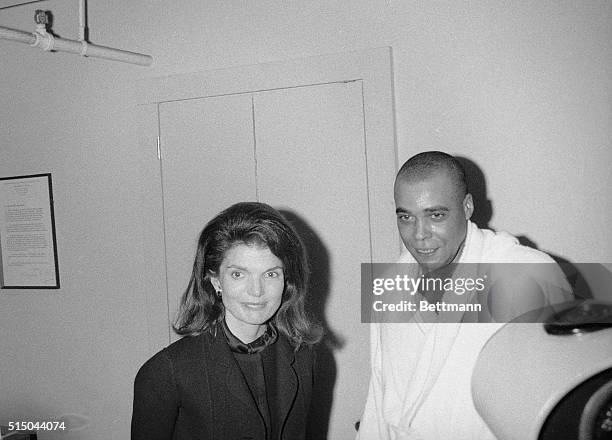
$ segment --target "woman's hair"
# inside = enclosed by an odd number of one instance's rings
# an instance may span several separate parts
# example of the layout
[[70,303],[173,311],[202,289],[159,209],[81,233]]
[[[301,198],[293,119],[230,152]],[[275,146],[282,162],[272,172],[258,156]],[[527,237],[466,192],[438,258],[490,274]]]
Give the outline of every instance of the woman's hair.
[[195,336],[206,331],[214,332],[217,325],[224,317],[224,308],[222,298],[217,295],[210,279],[211,275],[217,274],[226,252],[234,246],[240,244],[266,246],[284,265],[284,288],[281,305],[271,320],[279,331],[287,337],[296,349],[303,344],[314,344],[321,339],[321,327],[310,319],[305,310],[305,301],[308,282],[308,268],[305,248],[297,233],[289,223],[278,211],[266,204],[253,202],[241,202],[233,205],[220,213],[205,226],[200,235],[191,277],[187,288],[183,295],[174,328],[175,332],[181,335]]

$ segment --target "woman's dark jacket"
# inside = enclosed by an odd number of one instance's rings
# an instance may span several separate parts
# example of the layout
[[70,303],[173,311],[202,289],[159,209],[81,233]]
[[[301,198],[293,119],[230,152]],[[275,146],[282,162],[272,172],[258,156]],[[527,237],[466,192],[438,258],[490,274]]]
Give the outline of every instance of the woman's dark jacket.
[[[207,332],[195,337],[186,337],[172,344],[155,355],[142,366],[135,379],[131,435],[131,440],[202,440],[265,439],[265,423],[259,412],[239,367],[229,347],[222,329],[218,328],[215,336]],[[313,382],[313,355],[310,347],[304,347],[296,352],[283,335],[279,334],[278,340],[263,351],[262,355],[266,384],[276,382],[274,395],[268,397],[271,415],[279,420],[281,440],[298,440],[306,438],[306,427]]]

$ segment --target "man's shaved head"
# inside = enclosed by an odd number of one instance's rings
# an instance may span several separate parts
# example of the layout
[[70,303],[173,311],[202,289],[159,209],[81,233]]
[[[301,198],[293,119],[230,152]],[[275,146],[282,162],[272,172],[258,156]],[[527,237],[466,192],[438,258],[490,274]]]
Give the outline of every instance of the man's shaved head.
[[446,153],[438,151],[430,151],[420,153],[410,158],[403,164],[396,177],[396,185],[399,180],[405,181],[419,181],[430,177],[433,175],[441,172],[448,175],[454,183],[457,191],[457,195],[460,199],[464,198],[468,191],[464,168],[456,158]]

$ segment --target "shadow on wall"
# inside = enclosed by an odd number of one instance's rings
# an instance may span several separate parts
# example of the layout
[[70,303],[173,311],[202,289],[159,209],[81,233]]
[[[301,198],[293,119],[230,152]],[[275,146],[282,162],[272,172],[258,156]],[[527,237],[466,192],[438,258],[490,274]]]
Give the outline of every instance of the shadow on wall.
[[480,228],[489,229],[488,225],[492,217],[492,203],[487,196],[486,180],[484,174],[479,166],[471,160],[457,155],[456,159],[461,163],[465,171],[468,188],[468,192],[472,195],[474,206],[474,212],[471,219]]
[[313,399],[311,409],[311,420],[316,422],[309,427],[308,438],[327,438],[335,382],[337,372],[336,363],[333,352],[343,345],[341,338],[332,331],[326,320],[325,313],[325,308],[330,292],[330,273],[329,254],[326,247],[314,231],[303,218],[290,211],[280,209],[280,213],[295,227],[307,250],[310,272],[310,277],[306,307],[308,313],[312,316],[324,327],[324,337],[321,343],[317,345],[316,354],[315,388],[313,392]]
[[[585,264],[579,266],[560,256],[547,251],[544,251],[559,265],[571,287],[576,300],[595,298],[587,278],[591,278],[591,276],[586,276],[581,272],[586,269],[592,273],[595,265]],[[535,249],[539,249],[536,243],[531,240],[527,236],[522,235],[517,237],[517,238],[521,244]],[[609,278],[609,274],[601,267],[602,272],[596,275],[594,278],[600,280]]]
[[[468,187],[468,191],[472,194],[474,206],[474,212],[471,219],[480,228],[490,229],[488,225],[493,215],[493,204],[487,195],[486,179],[482,170],[475,162],[468,158],[460,156],[456,157],[464,168]],[[593,298],[593,294],[588,282],[577,266],[565,258],[547,251],[544,251],[549,255],[557,262],[564,273],[570,285],[573,289],[576,299],[584,299]],[[522,245],[540,250],[535,242],[525,235],[521,235],[516,237]],[[600,279],[604,275],[599,275]]]

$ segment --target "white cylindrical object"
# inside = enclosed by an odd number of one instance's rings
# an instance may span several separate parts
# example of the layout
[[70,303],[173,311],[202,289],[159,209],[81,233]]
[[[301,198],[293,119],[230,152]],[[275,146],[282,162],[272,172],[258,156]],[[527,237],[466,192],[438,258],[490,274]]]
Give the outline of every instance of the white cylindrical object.
[[25,43],[30,45],[35,43],[36,39],[33,33],[16,30],[4,27],[0,27],[0,39],[6,39],[19,42]]
[[85,41],[86,39],[85,31],[86,25],[86,7],[85,0],[79,0],[79,40],[81,41]]
[[547,334],[542,324],[510,323],[503,327],[489,339],[479,356],[472,375],[472,395],[476,409],[499,440],[511,440],[518,439],[533,440],[537,439],[545,421],[555,407],[567,393],[586,380],[603,371],[612,367],[612,328],[583,334],[557,335]]
[[[152,60],[150,56],[132,52],[91,44],[87,44],[86,48],[85,55],[89,57],[101,58],[118,61],[147,66],[151,64]],[[55,38],[53,50],[78,54],[83,54],[83,45],[81,41],[77,41]]]
[[[148,55],[90,44],[88,44],[84,52],[82,42],[58,38],[54,38],[50,50],[80,54],[85,53],[86,56],[106,59],[147,66],[152,63],[152,57]],[[34,34],[2,27],[0,27],[0,38],[21,42],[41,47],[49,46],[50,41],[52,37],[49,35],[39,35],[38,40]]]

